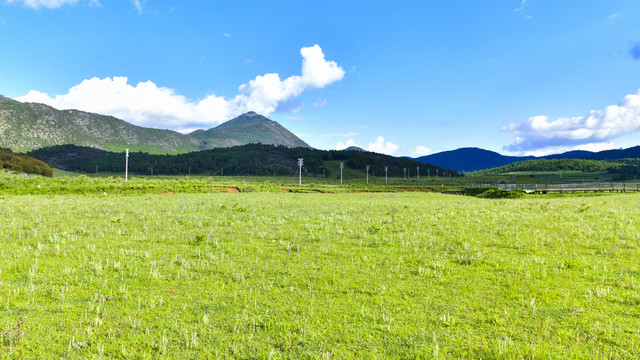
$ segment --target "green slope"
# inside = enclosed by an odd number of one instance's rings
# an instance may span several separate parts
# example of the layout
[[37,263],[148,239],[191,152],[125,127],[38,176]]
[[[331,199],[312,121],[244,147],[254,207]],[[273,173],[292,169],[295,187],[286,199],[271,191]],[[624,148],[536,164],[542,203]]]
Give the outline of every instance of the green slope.
[[71,144],[118,151],[126,147],[135,150],[155,152],[180,152],[191,151],[200,149],[200,143],[197,139],[172,131],[139,127],[113,117],[94,114],[76,110],[58,110],[46,105],[33,103],[21,103],[3,97],[0,103],[0,146],[20,151],[35,149],[54,145]]

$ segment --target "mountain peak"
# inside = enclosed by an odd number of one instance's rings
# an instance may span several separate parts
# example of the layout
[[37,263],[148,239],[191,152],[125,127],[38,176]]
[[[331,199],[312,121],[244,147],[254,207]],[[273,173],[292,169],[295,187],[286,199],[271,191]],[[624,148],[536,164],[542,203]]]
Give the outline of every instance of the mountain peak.
[[250,111],[235,118],[227,121],[214,128],[203,131],[196,130],[189,135],[205,142],[205,147],[209,148],[235,146],[253,143],[280,145],[288,147],[311,147],[278,123],[252,111]]

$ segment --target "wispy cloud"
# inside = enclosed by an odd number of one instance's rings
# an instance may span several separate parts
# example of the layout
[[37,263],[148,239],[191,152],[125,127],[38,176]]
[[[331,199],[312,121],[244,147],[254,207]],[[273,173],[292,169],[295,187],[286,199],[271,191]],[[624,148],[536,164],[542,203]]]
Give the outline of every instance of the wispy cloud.
[[238,88],[238,94],[231,99],[212,94],[200,100],[192,100],[178,94],[173,89],[157,86],[153,81],[141,82],[134,86],[128,83],[128,77],[94,78],[85,80],[70,89],[67,94],[54,96],[33,90],[24,96],[15,99],[19,101],[44,103],[59,109],[76,109],[114,116],[138,125],[171,129],[182,131],[200,126],[209,127],[218,124],[247,111],[253,111],[267,116],[277,110],[282,111],[286,108],[291,111],[302,104],[293,100],[304,91],[323,87],[341,80],[346,72],[334,61],[327,61],[321,48],[316,45],[311,47],[305,47],[300,50],[302,57],[302,74],[291,76],[282,81],[277,73],[271,73],[259,76]]
[[139,0],[131,0],[132,3],[140,15],[141,14],[143,13],[143,7],[144,3]]
[[229,33],[223,33],[222,36],[225,37],[231,37],[231,34]]
[[526,7],[527,0],[521,0],[521,3],[519,7],[514,9],[514,12],[521,13],[526,19],[531,20],[532,18],[532,16],[527,14],[525,11],[525,5]]
[[510,132],[516,136],[514,143],[505,147],[505,151],[522,152],[541,150],[556,147],[574,147],[605,143],[619,136],[631,133],[640,129],[640,90],[636,93],[628,95],[617,105],[611,105],[602,110],[594,110],[583,116],[551,120],[546,116],[535,116],[522,123],[512,123],[502,128],[503,131]]
[[608,18],[610,20],[611,20],[615,19],[621,15],[620,13],[613,13],[615,14],[611,14]]
[[51,9],[55,9],[61,7],[65,5],[72,5],[76,4],[80,2],[87,2],[93,6],[100,6],[100,2],[97,0],[6,0],[10,4],[20,4],[26,7],[37,10],[43,8]]
[[314,102],[313,106],[317,108],[321,107],[325,107],[327,104],[327,100],[326,98],[322,98],[320,99],[319,99],[315,102]]

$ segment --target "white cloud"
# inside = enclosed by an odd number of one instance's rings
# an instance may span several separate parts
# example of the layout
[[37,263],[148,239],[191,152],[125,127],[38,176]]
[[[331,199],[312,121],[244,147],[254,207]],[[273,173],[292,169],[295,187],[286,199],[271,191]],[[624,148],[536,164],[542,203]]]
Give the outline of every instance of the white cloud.
[[399,148],[399,146],[390,142],[386,142],[382,136],[378,136],[374,142],[369,144],[367,148],[368,151],[385,154],[389,155],[393,155]]
[[336,146],[336,150],[343,150],[347,148],[352,146],[359,147],[351,138],[344,143],[339,142]]
[[600,143],[592,143],[576,146],[575,145],[574,150],[582,150],[596,152],[614,149],[614,146],[615,147],[613,142],[602,142]]
[[239,92],[233,99],[212,94],[198,100],[192,100],[178,94],[172,89],[158,86],[151,81],[141,82],[134,86],[128,83],[128,77],[94,78],[85,80],[70,89],[67,94],[51,97],[47,94],[32,90],[26,95],[15,99],[22,102],[35,102],[44,103],[59,109],[75,109],[109,115],[143,126],[166,128],[183,131],[197,127],[212,127],[244,112],[253,111],[268,116],[279,108],[287,108],[296,103],[291,100],[306,90],[324,87],[343,78],[345,72],[333,61],[326,61],[320,47],[316,45],[312,47],[302,48],[300,52],[303,58],[302,75],[295,75],[282,80],[278,74],[272,73],[259,76],[238,88]]
[[514,143],[504,148],[509,151],[525,152],[557,147],[573,147],[597,143],[605,143],[616,137],[640,130],[640,90],[635,94],[627,95],[619,104],[609,106],[602,110],[594,110],[582,117],[560,118],[551,121],[547,116],[535,116],[522,123],[512,123],[502,128],[503,131],[514,133],[516,137]]
[[[399,146],[390,142],[385,141],[382,136],[378,136],[374,142],[370,143],[366,148],[367,151],[385,154],[389,155],[393,155],[399,148]],[[336,150],[343,150],[349,147],[353,146],[365,148],[355,143],[354,139],[348,139],[345,143],[339,142],[336,146]]]
[[415,155],[418,156],[425,156],[431,153],[432,151],[432,150],[424,146],[420,145],[416,147],[415,151]]

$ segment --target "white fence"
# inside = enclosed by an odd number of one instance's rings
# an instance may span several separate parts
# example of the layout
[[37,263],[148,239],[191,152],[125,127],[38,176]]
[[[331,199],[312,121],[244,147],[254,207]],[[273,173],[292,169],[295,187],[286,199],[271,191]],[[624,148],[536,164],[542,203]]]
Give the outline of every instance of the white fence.
[[500,189],[508,191],[517,189],[521,189],[528,193],[570,192],[640,192],[640,183],[626,183],[604,182],[592,182],[588,183],[551,184],[512,184],[488,183],[470,184],[466,186],[469,188],[496,187]]

